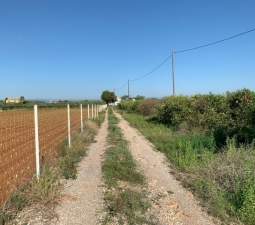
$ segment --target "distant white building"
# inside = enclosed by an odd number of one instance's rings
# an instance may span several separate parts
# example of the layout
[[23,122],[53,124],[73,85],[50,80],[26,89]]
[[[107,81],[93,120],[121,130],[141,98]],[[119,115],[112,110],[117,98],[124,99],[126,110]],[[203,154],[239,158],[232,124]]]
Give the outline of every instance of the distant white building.
[[116,105],[120,104],[122,100],[120,96],[119,98],[117,95],[117,101],[115,102],[115,106]]
[[122,100],[121,98],[117,96],[117,101],[113,103],[112,103],[108,105],[115,106],[116,106],[120,104]]
[[21,97],[15,98],[13,98],[9,97],[5,98],[4,103],[7,104],[18,104],[26,102],[25,101],[25,99],[22,95]]

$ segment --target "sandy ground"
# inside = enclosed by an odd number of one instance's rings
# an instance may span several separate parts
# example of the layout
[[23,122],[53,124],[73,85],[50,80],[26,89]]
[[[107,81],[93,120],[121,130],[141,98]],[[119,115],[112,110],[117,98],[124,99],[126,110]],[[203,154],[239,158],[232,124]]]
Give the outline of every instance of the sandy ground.
[[89,147],[88,156],[83,159],[79,166],[79,174],[77,180],[72,181],[68,181],[64,189],[64,198],[62,203],[58,206],[56,210],[58,217],[59,221],[51,224],[54,225],[94,225],[99,224],[100,214],[102,217],[103,205],[103,188],[101,167],[101,163],[103,159],[103,154],[106,148],[107,144],[107,138],[108,120],[106,119],[102,125],[95,139],[97,141]]
[[211,225],[215,224],[212,219],[202,209],[194,198],[192,193],[183,188],[182,186],[171,173],[169,166],[167,164],[165,156],[162,153],[155,151],[153,145],[142,135],[118,114],[115,115],[120,119],[119,125],[123,132],[124,136],[128,141],[130,145],[130,150],[133,156],[136,160],[146,176],[148,184],[148,190],[150,194],[149,198],[152,200],[152,210],[154,214],[160,222],[161,225]]

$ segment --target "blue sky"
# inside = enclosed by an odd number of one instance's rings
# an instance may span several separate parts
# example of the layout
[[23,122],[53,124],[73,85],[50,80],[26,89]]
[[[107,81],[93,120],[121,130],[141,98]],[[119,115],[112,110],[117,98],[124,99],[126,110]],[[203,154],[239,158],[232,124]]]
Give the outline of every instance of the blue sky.
[[[98,98],[102,90],[117,88],[128,80],[146,73],[163,60],[174,49],[178,50],[217,40],[255,27],[255,2],[251,0],[192,0],[153,0],[103,0],[99,1],[73,0],[9,0],[0,2],[0,70],[1,86],[0,97],[23,95],[28,98],[60,98],[75,99]],[[220,93],[230,90],[245,88],[255,89],[255,32],[234,40],[215,46],[184,54],[178,55],[176,59],[176,84],[177,94],[189,94],[215,92]],[[131,94],[160,97],[171,94],[170,72],[170,62],[146,79],[131,84]],[[128,91],[125,87],[117,92],[121,96]]]

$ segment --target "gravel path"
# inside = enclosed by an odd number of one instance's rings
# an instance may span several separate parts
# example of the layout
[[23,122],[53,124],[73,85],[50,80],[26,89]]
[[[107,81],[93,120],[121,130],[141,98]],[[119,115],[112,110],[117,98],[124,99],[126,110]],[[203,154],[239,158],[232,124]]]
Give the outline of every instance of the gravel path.
[[149,198],[153,201],[152,208],[153,214],[155,215],[162,225],[211,225],[216,224],[201,208],[198,203],[193,197],[192,193],[183,188],[181,185],[170,172],[170,169],[167,165],[165,156],[162,153],[155,151],[153,145],[140,134],[136,129],[131,127],[119,114],[115,114],[120,120],[119,125],[123,132],[124,136],[130,143],[130,149],[134,157],[137,161],[142,170],[143,170],[148,182],[148,190],[150,194]]
[[79,171],[77,180],[72,181],[68,181],[65,186],[63,194],[64,195],[63,202],[58,206],[56,210],[58,217],[58,221],[52,224],[63,225],[94,225],[99,224],[100,219],[103,209],[103,189],[101,167],[101,163],[103,158],[103,154],[106,148],[107,144],[107,134],[108,124],[107,113],[106,118],[99,131],[96,137],[96,142],[89,147],[88,156],[83,159],[79,166]]

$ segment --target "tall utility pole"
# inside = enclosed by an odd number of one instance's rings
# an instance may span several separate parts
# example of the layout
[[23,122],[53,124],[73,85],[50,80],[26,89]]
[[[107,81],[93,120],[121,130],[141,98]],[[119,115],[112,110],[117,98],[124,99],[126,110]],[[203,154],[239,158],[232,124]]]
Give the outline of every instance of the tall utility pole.
[[130,80],[128,80],[128,100],[130,97]]
[[172,95],[175,96],[175,52],[173,49],[172,54],[172,88],[173,92]]

